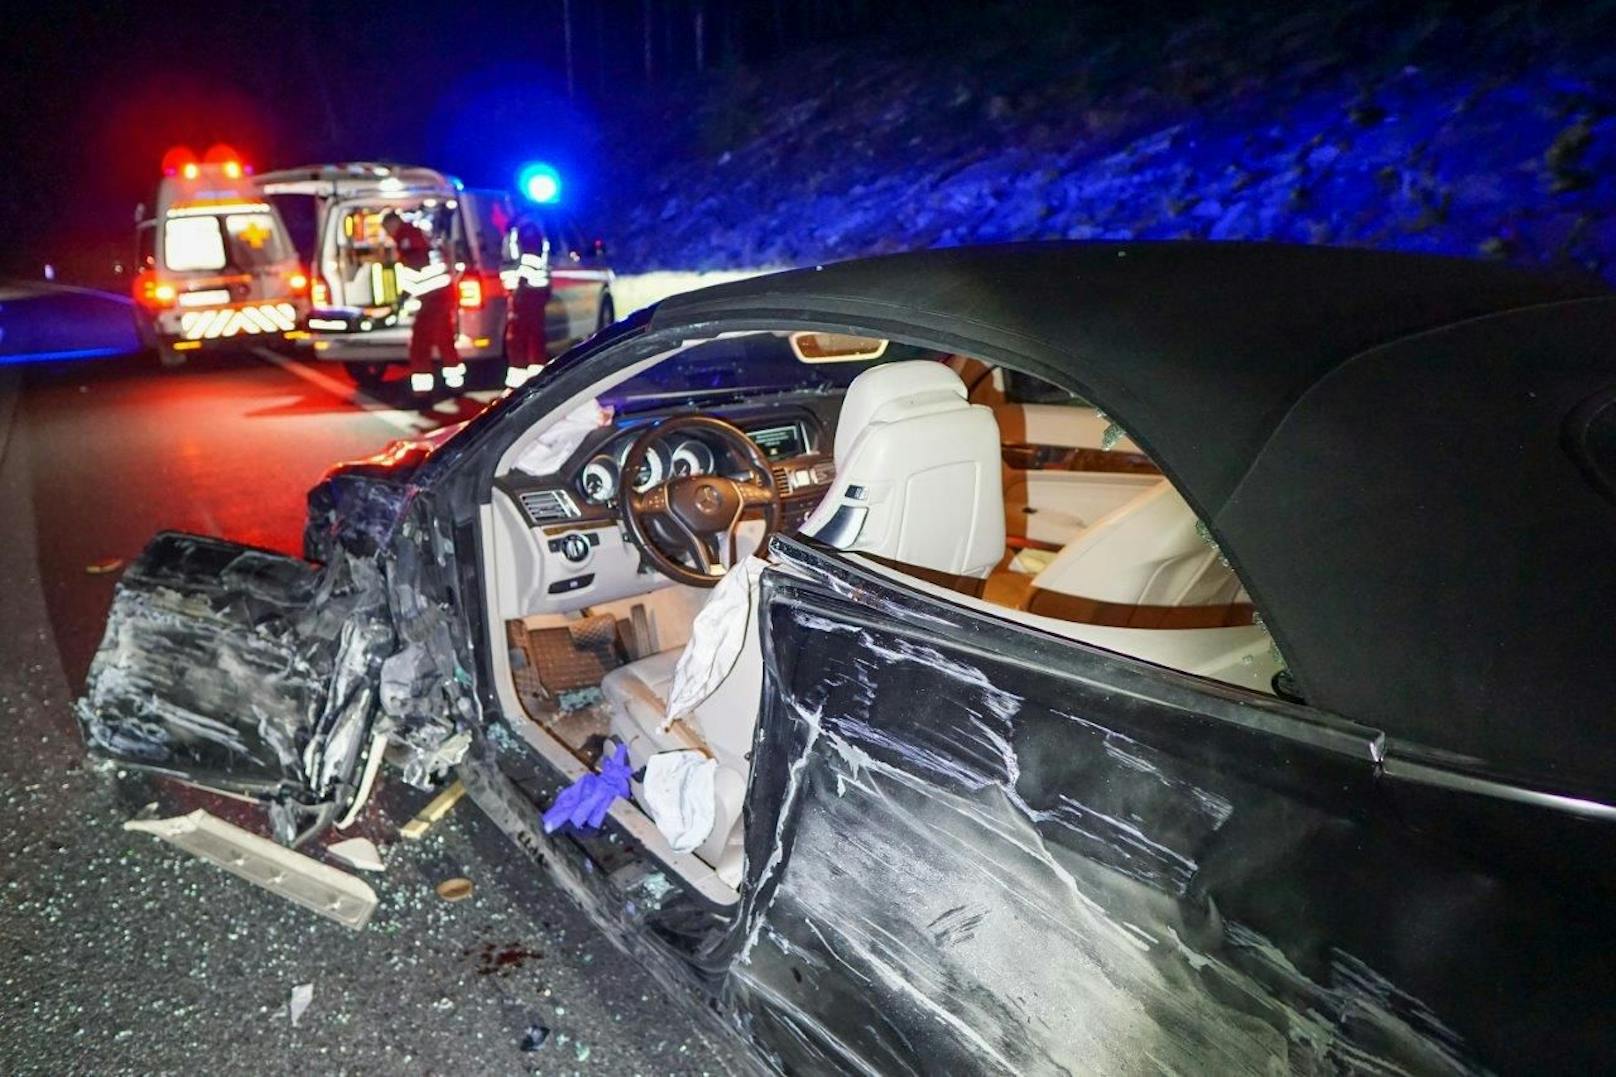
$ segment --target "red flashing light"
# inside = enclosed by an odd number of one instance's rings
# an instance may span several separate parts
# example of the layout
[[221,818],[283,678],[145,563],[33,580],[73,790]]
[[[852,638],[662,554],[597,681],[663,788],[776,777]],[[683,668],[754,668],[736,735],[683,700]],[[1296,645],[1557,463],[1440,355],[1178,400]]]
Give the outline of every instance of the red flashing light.
[[309,278],[302,271],[295,271],[288,275],[287,282],[289,287],[293,294],[303,294],[309,287]]
[[152,310],[172,306],[177,298],[177,290],[172,284],[161,281],[157,278],[154,271],[147,269],[137,273],[132,283],[132,296],[137,303]]
[[234,179],[242,177],[242,167],[239,161],[230,160],[224,163],[222,167],[226,177]]
[[194,167],[196,160],[195,154],[187,147],[180,145],[169,148],[163,155],[161,165],[162,174],[166,176],[173,176],[178,175],[189,166]]
[[195,162],[188,162],[182,166],[181,173],[185,179],[197,179],[200,173],[200,166]]

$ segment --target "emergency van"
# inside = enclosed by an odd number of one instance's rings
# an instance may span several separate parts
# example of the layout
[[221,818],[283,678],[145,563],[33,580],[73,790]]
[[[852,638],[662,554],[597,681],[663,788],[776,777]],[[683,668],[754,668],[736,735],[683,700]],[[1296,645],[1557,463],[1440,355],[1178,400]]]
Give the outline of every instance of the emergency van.
[[183,148],[168,152],[150,217],[137,213],[136,272],[132,282],[137,328],[143,342],[168,366],[182,361],[188,351],[303,338],[309,281],[280,215],[263,197],[244,164],[227,147],[214,147],[201,161]]
[[[358,385],[373,389],[389,377],[388,365],[405,363],[417,302],[410,292],[417,273],[399,263],[382,225],[385,216],[392,211],[425,233],[432,242],[434,264],[427,270],[435,280],[447,269],[456,295],[456,349],[466,369],[442,371],[449,386],[496,387],[507,383],[506,332],[509,323],[510,237],[518,218],[507,192],[466,188],[458,179],[433,169],[391,163],[351,162],[308,166],[259,175],[258,184],[267,197],[307,196],[316,200],[314,246],[310,260],[310,310],[306,321],[315,360],[341,361]],[[610,275],[596,252],[563,241],[550,243],[552,299],[547,310],[547,338],[561,346],[611,322]]]

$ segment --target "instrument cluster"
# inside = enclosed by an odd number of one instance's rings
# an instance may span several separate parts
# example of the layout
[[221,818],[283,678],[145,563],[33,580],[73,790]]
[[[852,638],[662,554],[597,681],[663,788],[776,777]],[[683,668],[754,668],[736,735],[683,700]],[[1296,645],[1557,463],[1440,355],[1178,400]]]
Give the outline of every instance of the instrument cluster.
[[[643,462],[631,485],[636,492],[643,492],[671,477],[713,474],[719,462],[713,448],[695,437],[678,438],[668,445],[653,440]],[[630,437],[622,440],[614,452],[598,454],[584,465],[579,477],[579,489],[589,501],[598,504],[606,504],[618,496],[622,483],[622,468],[634,439]]]

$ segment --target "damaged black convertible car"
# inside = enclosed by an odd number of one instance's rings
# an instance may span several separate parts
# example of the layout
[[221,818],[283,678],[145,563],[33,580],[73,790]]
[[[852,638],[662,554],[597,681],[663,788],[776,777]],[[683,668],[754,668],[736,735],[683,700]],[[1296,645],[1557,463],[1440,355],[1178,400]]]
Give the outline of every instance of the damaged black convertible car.
[[[922,252],[759,278],[665,300],[584,344],[452,435],[337,469],[311,495],[305,561],[193,536],[161,535],[124,578],[79,713],[93,751],[263,802],[283,843],[353,819],[386,756],[419,785],[457,775],[480,807],[670,989],[784,1072],[1601,1072],[1616,1059],[1616,951],[1601,941],[1612,920],[1616,675],[1616,299],[1598,283],[1423,256],[1254,245],[1053,245]],[[607,768],[627,776],[597,828],[542,824],[559,794]]]

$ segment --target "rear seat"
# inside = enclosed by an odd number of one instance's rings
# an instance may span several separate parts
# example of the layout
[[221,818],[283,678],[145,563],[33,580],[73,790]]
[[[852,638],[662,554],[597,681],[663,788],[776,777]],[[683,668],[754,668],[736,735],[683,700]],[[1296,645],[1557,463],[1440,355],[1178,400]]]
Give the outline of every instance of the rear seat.
[[1065,546],[1035,577],[1001,568],[984,579],[938,572],[886,561],[889,566],[933,583],[998,605],[1056,619],[1100,626],[1153,629],[1217,628],[1254,624],[1255,611],[1234,573],[1215,548],[1199,534],[1194,513],[1165,479],[1095,522]]

